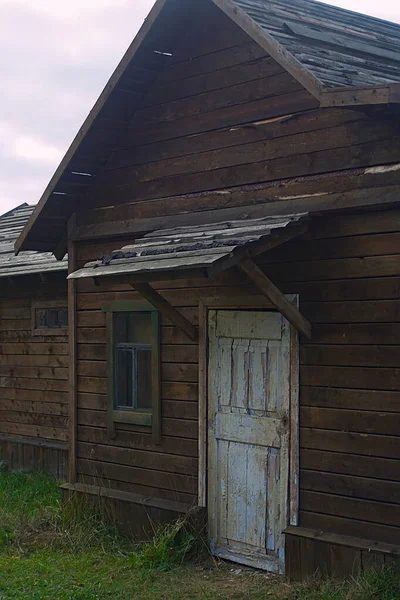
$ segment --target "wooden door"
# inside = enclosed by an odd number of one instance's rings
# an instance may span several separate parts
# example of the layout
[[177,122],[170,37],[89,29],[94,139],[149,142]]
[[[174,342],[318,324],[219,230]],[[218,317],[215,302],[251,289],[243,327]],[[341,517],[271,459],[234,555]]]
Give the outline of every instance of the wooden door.
[[290,371],[290,325],[278,312],[259,311],[211,310],[209,316],[208,409],[208,498],[209,530],[212,553],[222,558],[275,572],[284,572],[284,549],[282,532],[288,524],[289,423]]

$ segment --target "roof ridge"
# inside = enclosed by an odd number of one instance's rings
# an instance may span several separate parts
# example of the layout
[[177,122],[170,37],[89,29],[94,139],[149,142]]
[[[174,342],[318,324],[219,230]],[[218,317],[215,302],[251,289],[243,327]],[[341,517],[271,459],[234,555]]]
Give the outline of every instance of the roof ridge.
[[11,215],[12,214],[16,211],[19,210],[24,207],[32,206],[33,209],[34,207],[35,206],[27,204],[26,202],[19,205],[0,215],[0,221],[4,218]]

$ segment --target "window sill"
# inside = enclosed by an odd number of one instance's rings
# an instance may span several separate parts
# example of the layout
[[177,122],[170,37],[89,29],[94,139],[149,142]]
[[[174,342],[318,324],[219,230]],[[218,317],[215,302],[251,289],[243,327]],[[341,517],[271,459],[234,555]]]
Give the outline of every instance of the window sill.
[[130,411],[114,410],[112,414],[112,421],[115,423],[122,423],[133,424],[152,427],[152,415],[150,412]]

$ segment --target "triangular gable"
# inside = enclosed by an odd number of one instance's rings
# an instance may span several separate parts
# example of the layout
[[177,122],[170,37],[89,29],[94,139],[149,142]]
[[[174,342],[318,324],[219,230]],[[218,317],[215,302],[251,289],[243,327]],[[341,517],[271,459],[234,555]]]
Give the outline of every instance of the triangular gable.
[[[107,161],[116,143],[128,124],[144,95],[167,63],[168,58],[195,6],[213,5],[224,13],[256,42],[324,106],[385,103],[400,100],[397,84],[363,87],[346,87],[335,90],[328,88],[291,52],[265,28],[261,26],[237,4],[243,4],[242,0],[194,0],[190,3],[182,0],[158,0],[81,128],[51,180],[23,231],[15,244],[15,251],[43,249],[43,244],[60,259],[66,254],[66,229],[68,220],[76,210],[77,196],[89,188],[93,179]],[[264,12],[268,11],[269,1],[256,0],[265,7]]]

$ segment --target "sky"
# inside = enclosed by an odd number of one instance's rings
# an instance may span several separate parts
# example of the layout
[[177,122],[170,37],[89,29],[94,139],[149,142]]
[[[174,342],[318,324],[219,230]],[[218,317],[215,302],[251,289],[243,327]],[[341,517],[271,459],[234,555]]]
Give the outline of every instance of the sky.
[[[155,0],[0,0],[0,214],[24,202],[33,204],[37,202],[74,137],[153,4]],[[332,0],[327,3],[400,23],[400,0]]]

